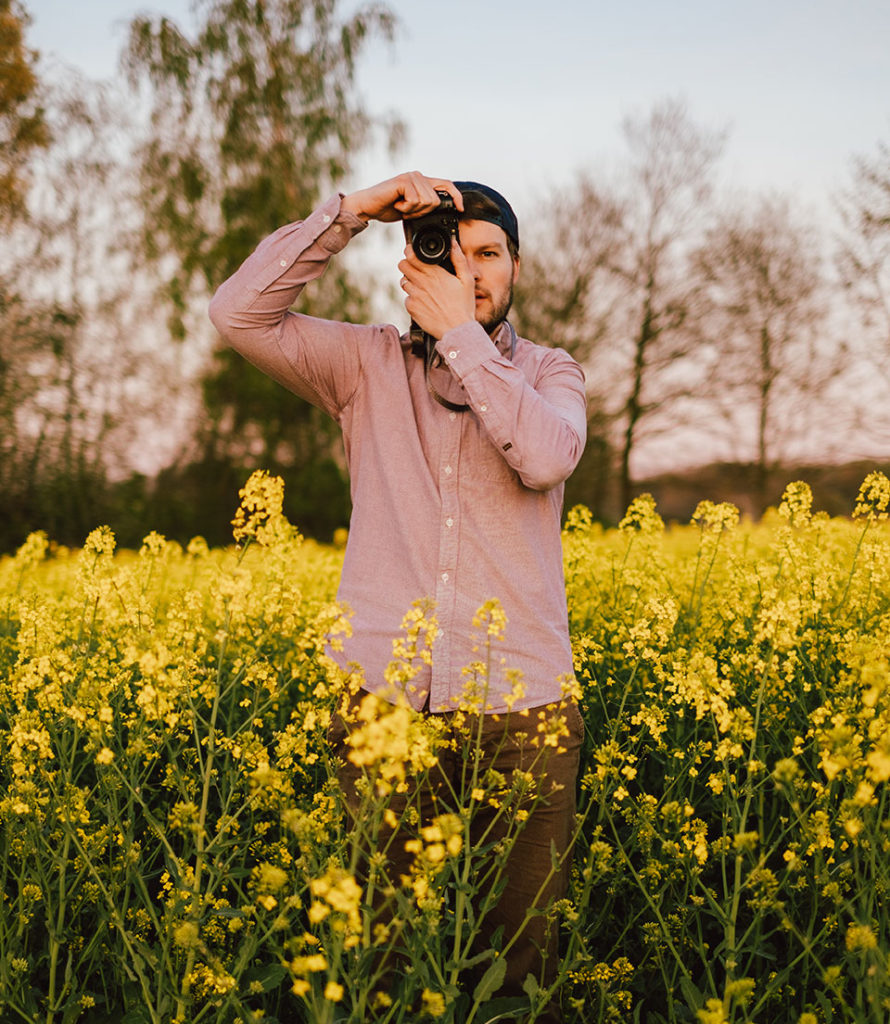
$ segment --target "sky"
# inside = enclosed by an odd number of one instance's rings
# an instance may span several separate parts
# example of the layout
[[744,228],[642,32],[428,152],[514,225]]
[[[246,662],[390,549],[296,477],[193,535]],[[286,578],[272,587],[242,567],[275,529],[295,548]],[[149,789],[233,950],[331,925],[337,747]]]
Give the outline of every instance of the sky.
[[[423,0],[387,0],[400,23],[393,45],[374,40],[359,62],[356,86],[371,113],[396,113],[408,126],[407,143],[394,159],[381,146],[358,160],[351,185],[367,184],[408,168],[438,176],[487,181],[509,196],[520,214],[554,186],[569,183],[578,171],[606,166],[621,155],[623,117],[646,114],[659,99],[680,98],[697,124],[729,131],[721,172],[731,187],[780,191],[821,207],[846,183],[852,155],[873,152],[879,140],[890,140],[890,0],[515,0],[450,0],[446,5]],[[47,57],[55,56],[100,79],[114,74],[128,19],[137,13],[166,14],[186,27],[191,19],[191,0],[22,0],[33,18],[27,40]],[[342,10],[350,11],[358,0],[343,0]]]

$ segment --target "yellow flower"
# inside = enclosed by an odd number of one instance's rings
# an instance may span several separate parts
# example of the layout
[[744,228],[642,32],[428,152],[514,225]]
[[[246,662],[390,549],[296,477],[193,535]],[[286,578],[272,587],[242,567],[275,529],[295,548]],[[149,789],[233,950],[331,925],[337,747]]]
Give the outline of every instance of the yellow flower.
[[281,868],[267,862],[254,869],[254,878],[259,888],[264,891],[269,892],[277,892],[286,885],[288,878],[287,872]]
[[808,484],[801,481],[788,483],[777,511],[779,515],[789,521],[792,526],[800,526],[805,525],[811,521],[812,515],[811,511],[813,498],[811,489]]
[[343,916],[348,932],[359,933],[361,929],[360,909],[363,891],[353,876],[340,867],[332,864],[324,876],[310,880],[310,891],[317,901],[314,905],[318,908],[311,912],[317,924],[325,916],[318,907],[318,901],[324,901],[332,911]]
[[309,920],[314,924],[319,924],[330,914],[330,910],[324,903],[320,903],[316,900],[309,909]]
[[191,921],[187,921],[182,923],[174,929],[173,936],[176,945],[185,948],[190,948],[196,946],[199,938],[199,929],[197,923]]
[[296,533],[283,514],[284,483],[281,477],[272,477],[262,469],[253,473],[239,493],[241,502],[232,523],[234,540],[238,543],[252,539],[261,545],[266,546],[295,537]]
[[445,999],[443,993],[434,992],[428,989],[424,989],[422,995],[422,1001],[423,1011],[431,1017],[436,1018],[443,1016],[446,1008]]
[[710,501],[700,501],[692,517],[692,523],[699,526],[703,531],[709,531],[720,532],[731,529],[737,526],[739,521],[739,509],[733,504],[726,502],[716,504]]
[[664,532],[664,522],[656,510],[656,503],[651,494],[645,493],[634,499],[629,506],[625,515],[619,523],[619,530],[625,533],[638,532],[645,535],[652,535]]
[[344,993],[344,989],[342,985],[333,981],[329,981],[326,986],[324,992],[324,998],[329,1001],[334,1002],[339,1002],[343,997]]
[[724,1011],[723,1004],[723,1000],[712,998],[707,1000],[705,1008],[697,1010],[697,1014],[698,1020],[703,1024],[729,1024]]
[[888,516],[888,506],[890,506],[890,481],[885,474],[879,471],[873,471],[867,475],[860,488],[853,515],[854,518],[866,518],[872,521],[885,520]]
[[869,778],[875,783],[886,782],[890,777],[890,741],[884,740],[880,743],[875,745],[866,757]]
[[847,950],[853,952],[858,950],[863,952],[877,948],[877,939],[873,930],[867,925],[862,925],[851,923],[848,927],[845,938],[845,942]]
[[84,542],[83,555],[98,557],[103,555],[108,556],[113,555],[116,545],[115,535],[108,526],[102,526],[91,531]]
[[30,568],[44,560],[49,543],[45,531],[37,531],[29,534],[25,541],[17,550],[15,556],[15,563],[22,569]]

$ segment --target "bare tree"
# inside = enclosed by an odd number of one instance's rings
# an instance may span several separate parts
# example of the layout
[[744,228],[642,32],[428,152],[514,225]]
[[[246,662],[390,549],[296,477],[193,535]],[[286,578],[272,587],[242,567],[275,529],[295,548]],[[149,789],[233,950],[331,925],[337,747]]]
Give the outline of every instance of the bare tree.
[[[10,514],[6,529],[21,534],[39,526],[67,541],[79,539],[101,517],[109,480],[129,472],[128,446],[139,415],[155,404],[159,390],[149,388],[145,371],[156,363],[138,354],[139,331],[129,318],[140,291],[134,282],[128,239],[136,225],[136,211],[122,171],[126,157],[126,123],[110,89],[59,69],[44,87],[43,99],[53,143],[31,171],[26,216],[10,229],[0,260],[0,278],[5,284],[0,310],[0,477]],[[0,543],[13,544],[16,538],[4,531]]]
[[[565,349],[583,364],[590,364],[608,337],[613,314],[607,295],[614,292],[611,270],[619,247],[625,211],[617,198],[600,189],[588,176],[580,176],[571,188],[557,191],[548,199],[542,215],[533,219],[524,231],[522,270],[515,292],[512,317],[521,333],[535,341]],[[596,388],[596,380],[588,379],[588,441],[579,466],[566,485],[566,505],[585,504],[599,518],[609,518],[617,510],[611,506],[610,486],[614,460],[612,420],[601,389]]]
[[869,452],[886,453],[890,416],[888,409],[890,394],[890,143],[879,142],[873,155],[856,157],[853,161],[850,185],[838,198],[842,229],[839,241],[838,264],[847,304],[844,311],[853,358],[850,364],[859,372],[854,387],[858,400],[855,406],[857,431],[861,447]]
[[845,283],[857,304],[864,326],[877,340],[877,364],[890,377],[890,144],[879,142],[875,156],[854,158],[851,187],[839,199],[845,230],[841,252],[841,265]]
[[700,336],[694,328],[698,299],[698,284],[688,271],[688,254],[707,222],[714,166],[723,148],[724,135],[695,125],[680,102],[670,101],[656,106],[646,119],[625,121],[624,129],[630,155],[628,186],[632,197],[626,241],[615,274],[627,287],[627,303],[622,333],[629,363],[622,414],[623,435],[620,453],[620,478],[623,504],[632,498],[632,457],[648,423],[659,417],[665,423],[664,414],[695,393],[704,367],[697,358]]
[[736,446],[736,457],[743,451],[756,468],[755,479],[761,507],[766,502],[769,473],[812,426],[812,416],[840,366],[842,347],[826,344],[828,285],[823,266],[824,241],[819,232],[792,210],[790,203],[783,198],[755,197],[724,213],[708,232],[703,246],[695,253],[692,265],[703,289],[703,329],[713,353],[714,384],[707,398],[707,408],[719,410],[719,417],[710,416],[715,429],[721,420]]
[[640,441],[677,423],[684,401],[698,393],[705,368],[699,356],[702,338],[695,328],[699,288],[689,272],[689,254],[700,242],[708,220],[714,170],[724,142],[724,134],[694,124],[682,102],[670,99],[655,105],[646,116],[626,118],[623,127],[627,153],[616,183],[596,184],[589,174],[579,178],[574,188],[557,196],[539,218],[548,232],[522,270],[525,279],[516,305],[522,318],[531,321],[538,337],[567,345],[587,367],[593,413],[607,423],[611,444],[617,454],[619,502],[625,508],[633,496],[633,463]]

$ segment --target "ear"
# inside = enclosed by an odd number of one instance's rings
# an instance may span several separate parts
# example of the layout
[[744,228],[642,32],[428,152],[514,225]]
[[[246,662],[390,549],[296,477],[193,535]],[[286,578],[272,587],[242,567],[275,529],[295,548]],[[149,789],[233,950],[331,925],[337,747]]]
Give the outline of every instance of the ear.
[[519,276],[520,266],[520,257],[517,255],[513,260],[514,267],[513,268],[513,274],[512,279],[514,286],[517,281]]

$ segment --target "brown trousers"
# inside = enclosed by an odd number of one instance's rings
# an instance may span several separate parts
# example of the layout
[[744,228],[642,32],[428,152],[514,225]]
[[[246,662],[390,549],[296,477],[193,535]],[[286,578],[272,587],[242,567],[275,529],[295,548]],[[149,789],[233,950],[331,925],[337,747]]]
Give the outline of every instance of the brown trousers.
[[[528,910],[543,909],[566,894],[570,863],[569,850],[574,824],[576,783],[584,724],[575,702],[565,701],[521,713],[483,716],[479,733],[481,774],[491,768],[504,775],[509,786],[513,771],[531,771],[537,779],[537,796],[528,819],[519,830],[505,866],[506,886],[498,903],[486,912],[476,951],[489,948],[496,929],[503,928],[501,947],[516,938],[506,955],[507,966],[504,984],[494,996],[523,996],[523,982],[528,974],[534,975],[542,988],[551,985],[558,971],[558,926],[543,913],[528,916]],[[423,789],[393,795],[392,810],[400,816],[411,804],[419,809],[421,823],[426,824],[436,815],[457,809],[448,805],[448,794],[461,791],[462,761],[458,744],[446,744],[439,752],[439,762]],[[357,809],[356,783],[364,771],[347,760],[347,723],[337,716],[331,726],[330,739],[340,762],[338,777],[349,807]],[[561,711],[569,731],[553,747],[533,743],[541,711],[547,716]],[[388,846],[389,875],[395,879],[410,872],[413,854],[404,851],[404,842],[398,835]],[[470,839],[475,844],[491,825],[495,811],[483,809],[476,813],[470,825]],[[537,1019],[542,1024],[559,1024],[562,1018],[555,1003]],[[485,837],[486,843],[503,836],[511,824],[501,819]],[[477,735],[478,718],[463,725],[460,735]],[[560,870],[553,872],[552,849],[559,857]],[[454,715],[442,716],[451,730]],[[477,979],[467,979],[472,986]]]

